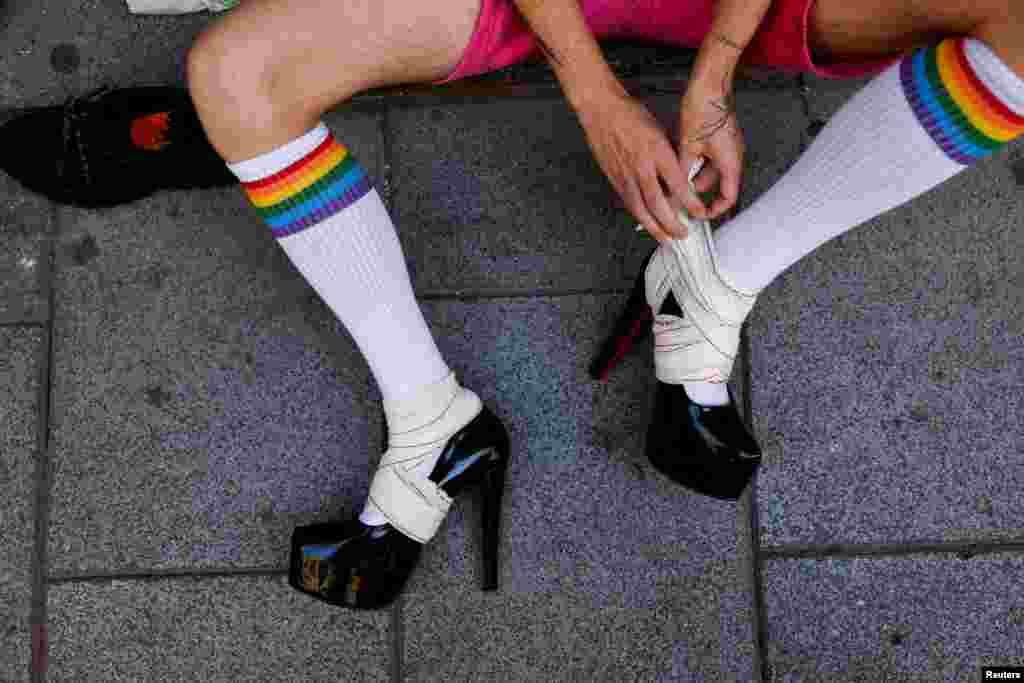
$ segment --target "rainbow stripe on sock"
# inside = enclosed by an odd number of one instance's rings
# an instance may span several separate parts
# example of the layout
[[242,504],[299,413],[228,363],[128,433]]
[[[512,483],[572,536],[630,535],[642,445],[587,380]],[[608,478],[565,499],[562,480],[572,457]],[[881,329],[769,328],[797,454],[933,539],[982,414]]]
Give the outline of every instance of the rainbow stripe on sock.
[[266,222],[271,226],[274,237],[279,239],[306,229],[343,210],[368,193],[372,186],[366,173],[342,145],[338,143],[332,134],[328,134],[324,141],[309,154],[277,173],[257,181],[242,183],[243,189]]
[[919,49],[903,60],[900,66],[900,76],[905,94],[918,120],[932,138],[949,157],[960,164],[969,165],[1024,132],[1024,118],[1009,109],[977,78],[963,50],[964,38],[949,38],[932,47]]

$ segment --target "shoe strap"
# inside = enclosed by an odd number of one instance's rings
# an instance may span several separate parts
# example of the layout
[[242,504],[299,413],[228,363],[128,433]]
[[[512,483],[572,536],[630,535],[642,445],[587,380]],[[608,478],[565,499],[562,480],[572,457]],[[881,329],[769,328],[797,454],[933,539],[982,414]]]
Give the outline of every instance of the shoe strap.
[[[433,537],[450,508],[451,499],[436,483],[412,471],[424,458],[435,452],[475,418],[483,409],[483,403],[475,393],[459,385],[454,374],[450,373],[444,380],[426,389],[406,414],[389,416],[389,425],[388,448],[383,455],[370,487],[369,499],[397,530],[420,543],[425,543]],[[445,407],[439,416],[422,423],[428,401],[434,401],[434,408],[429,411],[435,413],[437,404]]]
[[652,323],[655,341],[655,367],[658,380],[676,385],[684,381],[707,381],[726,382],[730,376],[738,347],[741,325],[756,301],[758,292],[746,292],[727,283],[719,272],[710,225],[707,220],[694,220],[680,210],[679,217],[689,230],[686,239],[668,241],[659,245],[644,272],[647,302],[655,312],[659,311],[669,293],[673,294],[684,314],[682,318],[672,315],[656,314]]
[[385,515],[392,526],[403,534],[421,543],[426,543],[435,535],[450,508],[452,500],[442,489],[428,479],[416,477],[400,466],[378,468],[371,485],[368,499]]
[[[388,428],[388,450],[380,463],[384,467],[397,459],[408,460],[410,451],[418,449],[422,451],[441,445],[456,432],[471,421],[482,410],[483,404],[475,393],[460,386],[453,371],[444,380],[427,388],[417,398],[417,404],[410,405],[405,413],[401,414],[386,405]],[[398,454],[391,451],[405,451]],[[443,409],[438,413],[439,405]]]
[[659,381],[671,384],[679,384],[685,381],[709,381],[719,383],[727,381],[731,374],[739,341],[739,326],[716,325],[708,336],[697,326],[678,316],[659,314],[652,323],[654,332],[654,357],[656,377]]

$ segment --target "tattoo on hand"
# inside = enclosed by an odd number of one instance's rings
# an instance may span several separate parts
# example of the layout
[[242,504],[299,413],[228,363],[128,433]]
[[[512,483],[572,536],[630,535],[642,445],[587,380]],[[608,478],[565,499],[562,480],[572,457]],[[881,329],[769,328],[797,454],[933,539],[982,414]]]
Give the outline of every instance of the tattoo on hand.
[[[703,142],[707,140],[720,130],[729,124],[730,120],[735,113],[734,96],[730,93],[726,93],[720,100],[711,100],[710,104],[721,113],[721,116],[712,122],[703,124],[697,132],[686,139],[687,142]],[[733,130],[734,136],[738,133],[734,125]]]
[[743,52],[745,48],[723,35],[719,33],[715,32],[713,34],[716,39],[730,47],[740,52]]
[[540,36],[535,34],[535,38],[541,50],[551,62],[559,66],[563,65],[562,61],[558,56],[545,42]]

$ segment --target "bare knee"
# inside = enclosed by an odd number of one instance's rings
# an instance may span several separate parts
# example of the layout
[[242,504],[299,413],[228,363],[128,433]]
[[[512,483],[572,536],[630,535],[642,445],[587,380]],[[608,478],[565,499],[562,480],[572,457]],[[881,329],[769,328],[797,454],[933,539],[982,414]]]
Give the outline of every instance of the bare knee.
[[268,87],[267,58],[254,49],[247,47],[243,41],[236,40],[213,27],[199,36],[188,51],[186,58],[187,87],[197,107],[213,115],[225,115],[234,110],[246,110],[258,112],[269,103],[270,95]]
[[252,43],[215,25],[198,37],[188,51],[186,58],[187,87],[201,122],[212,145],[229,163],[237,162],[278,146],[284,140],[292,139],[311,127],[319,115],[299,99],[289,95],[274,84],[282,82],[279,71],[279,60],[265,48],[254,47]]

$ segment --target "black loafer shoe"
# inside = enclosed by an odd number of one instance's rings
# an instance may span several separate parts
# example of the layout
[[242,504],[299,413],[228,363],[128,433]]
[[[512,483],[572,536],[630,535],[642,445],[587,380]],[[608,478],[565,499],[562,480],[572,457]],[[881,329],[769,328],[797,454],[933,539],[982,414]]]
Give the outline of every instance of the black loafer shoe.
[[207,139],[186,89],[167,87],[144,87],[117,89],[102,87],[84,96],[70,99],[62,105],[33,109],[0,127],[0,167],[30,190],[59,203],[88,208],[108,207],[143,198],[160,189],[188,189],[226,186],[239,183]]

